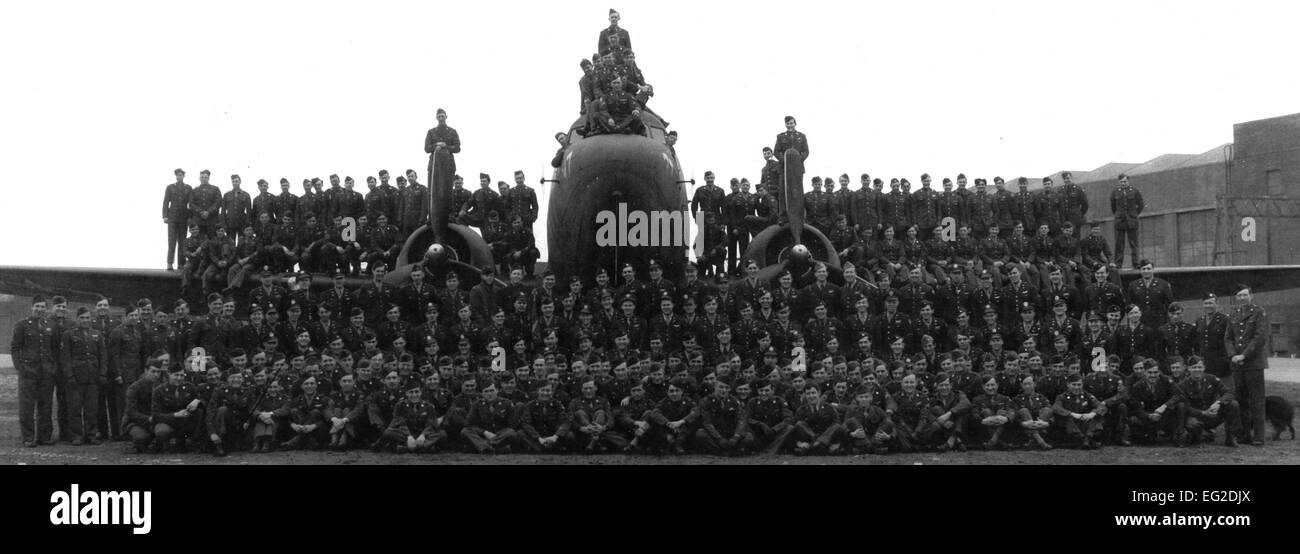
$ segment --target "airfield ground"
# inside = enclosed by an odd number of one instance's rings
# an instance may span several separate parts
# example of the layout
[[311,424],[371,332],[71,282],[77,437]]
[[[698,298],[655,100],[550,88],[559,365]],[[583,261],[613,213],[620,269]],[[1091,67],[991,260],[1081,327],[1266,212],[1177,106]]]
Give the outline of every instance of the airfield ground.
[[[97,446],[74,447],[66,443],[27,449],[21,445],[17,420],[17,378],[12,368],[0,369],[0,464],[230,465],[263,465],[286,464],[328,465],[486,464],[513,465],[747,465],[886,464],[909,465],[945,464],[1036,465],[1094,465],[1217,464],[1237,465],[1300,464],[1300,440],[1289,440],[1288,434],[1261,447],[1241,446],[1232,450],[1217,444],[1185,448],[1162,446],[1108,447],[1093,451],[1059,448],[1052,451],[984,451],[976,449],[966,452],[895,454],[884,456],[750,456],[739,458],[703,456],[666,457],[613,455],[547,455],[514,454],[501,456],[484,456],[454,453],[419,455],[373,454],[365,450],[344,453],[299,451],[264,454],[234,453],[222,459],[205,454],[138,455],[126,453],[127,443],[106,442]],[[1283,396],[1294,405],[1300,404],[1300,359],[1273,359],[1268,375],[1267,394]]]

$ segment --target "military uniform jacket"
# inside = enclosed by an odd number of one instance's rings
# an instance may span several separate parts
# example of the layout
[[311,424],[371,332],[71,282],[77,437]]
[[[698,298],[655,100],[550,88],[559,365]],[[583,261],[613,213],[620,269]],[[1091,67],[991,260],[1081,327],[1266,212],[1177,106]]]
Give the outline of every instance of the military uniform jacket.
[[[461,152],[461,142],[456,130],[444,124],[441,124],[427,131],[426,138],[425,149],[426,153],[430,154],[430,170],[433,158],[433,155],[437,142],[444,142],[448,150],[452,155]],[[456,168],[453,155],[450,166],[449,172],[455,174]]]
[[151,429],[152,406],[152,396],[155,385],[154,381],[143,379],[138,379],[129,385],[125,394],[125,406],[121,423],[122,430],[124,434],[131,425],[136,425],[146,429]]
[[1145,206],[1141,193],[1135,188],[1131,186],[1117,186],[1112,192],[1110,197],[1111,209],[1114,216],[1115,229],[1138,229],[1139,217]]
[[1171,356],[1180,356],[1185,359],[1189,356],[1195,354],[1198,341],[1195,334],[1197,329],[1190,323],[1180,321],[1168,323],[1160,327],[1159,331],[1163,355],[1160,359],[1166,359]]
[[1061,213],[1065,220],[1077,223],[1083,219],[1088,210],[1088,202],[1086,193],[1078,184],[1070,183],[1062,186],[1057,193],[1060,199],[1060,207]]
[[278,219],[280,211],[279,204],[279,199],[274,195],[268,192],[262,192],[252,199],[252,217],[255,222],[261,213],[267,213],[270,217],[269,223],[275,223]]
[[898,227],[905,227],[913,222],[910,198],[898,188],[883,196],[881,209],[883,224]]
[[362,286],[357,293],[357,305],[366,311],[367,322],[377,322],[383,313],[387,311],[388,305],[397,299],[397,288],[387,283],[376,283],[372,281]]
[[831,426],[840,423],[841,419],[839,412],[828,403],[822,402],[816,406],[806,403],[799,406],[795,413],[795,421],[807,424],[814,432],[819,434],[826,431]]
[[1268,367],[1267,348],[1268,318],[1263,308],[1252,304],[1239,306],[1232,312],[1225,334],[1225,344],[1229,357],[1240,354],[1246,358],[1240,363],[1232,366],[1233,370],[1261,370]]
[[709,184],[696,190],[692,196],[691,209],[693,215],[701,211],[705,213],[713,213],[721,218],[723,214],[723,202],[726,196],[722,188],[715,185]]
[[65,376],[76,383],[84,385],[96,383],[101,380],[114,377],[109,371],[104,338],[100,332],[92,328],[75,327],[63,333],[60,351]]
[[1162,374],[1153,383],[1144,378],[1137,378],[1130,390],[1130,406],[1142,412],[1152,412],[1162,405],[1170,409],[1183,400],[1182,392],[1169,376]]
[[387,429],[404,431],[410,435],[416,437],[437,429],[437,411],[433,404],[423,400],[412,401],[403,400],[394,407],[393,418]]
[[911,195],[911,204],[912,221],[922,229],[935,227],[939,223],[940,211],[940,197],[930,188],[924,187]]
[[251,387],[241,387],[237,388],[227,385],[222,385],[213,390],[208,400],[208,408],[207,413],[209,429],[216,429],[221,423],[218,419],[218,410],[225,407],[233,417],[247,419],[251,416],[254,401],[258,391]]
[[1128,300],[1142,308],[1142,318],[1143,322],[1157,327],[1167,321],[1167,308],[1173,301],[1173,293],[1170,284],[1165,280],[1158,278],[1154,278],[1149,282],[1143,279],[1138,279],[1130,283],[1128,289]]
[[1000,189],[993,193],[996,223],[999,228],[1006,229],[1012,228],[1017,217],[1017,212],[1015,204],[1015,195],[1009,191],[1004,189]]
[[123,382],[133,382],[137,380],[143,368],[147,354],[145,350],[139,325],[130,325],[124,324],[119,326],[108,335],[107,356],[109,367],[109,374],[123,378]]
[[1208,409],[1214,403],[1233,399],[1233,394],[1227,389],[1219,378],[1206,372],[1199,378],[1189,376],[1178,385],[1189,407],[1198,410]]
[[159,386],[152,391],[151,404],[151,415],[154,423],[174,424],[177,419],[173,414],[187,407],[189,403],[199,398],[198,389],[193,383],[184,382],[178,385],[173,385],[169,383]]
[[560,400],[552,398],[545,401],[538,399],[532,400],[522,405],[519,411],[519,420],[521,429],[528,437],[537,438],[555,435],[562,435],[568,432],[570,424],[570,414]]
[[250,225],[253,219],[251,198],[247,192],[241,189],[229,191],[223,195],[221,206],[221,217],[224,226],[238,228],[241,232],[243,228]]
[[276,196],[278,203],[278,211],[275,218],[277,222],[282,219],[283,216],[288,215],[296,220],[299,214],[298,211],[299,197],[290,192],[283,192]]
[[1134,356],[1140,356],[1155,358],[1159,356],[1159,338],[1155,331],[1147,325],[1139,324],[1135,329],[1126,322],[1121,324],[1114,336],[1114,340],[1116,347],[1116,352],[1125,363],[1126,367],[1130,365]]
[[162,217],[173,224],[187,223],[190,217],[189,206],[189,198],[193,190],[190,185],[182,183],[172,183],[167,186],[164,195],[162,210]]
[[[216,186],[209,183],[195,188],[189,196],[188,206],[190,215],[190,224],[215,225],[218,220],[220,206],[222,199],[222,194]],[[208,212],[207,218],[203,217],[200,212]]]
[[983,418],[998,415],[1009,415],[1014,409],[1014,405],[1011,398],[1001,393],[996,393],[992,395],[982,394],[975,399],[972,403],[972,412],[976,417]]
[[[394,407],[402,398],[402,393],[394,389],[389,389],[385,387],[374,391],[368,396],[366,404],[369,423],[380,428],[387,428],[387,423],[392,420]],[[363,390],[362,385],[358,383],[358,389]]]
[[774,395],[767,398],[757,397],[751,398],[747,403],[746,412],[750,421],[773,427],[783,424],[790,424],[793,418],[793,413],[785,399],[780,396]]
[[1229,360],[1228,350],[1225,340],[1229,319],[1228,315],[1222,312],[1216,312],[1212,314],[1203,314],[1196,320],[1194,332],[1195,344],[1195,353],[1204,358],[1207,371],[1221,377],[1227,375]]
[[700,402],[700,410],[702,427],[714,438],[723,439],[741,435],[746,432],[748,417],[743,403],[733,396],[719,397],[711,394]]
[[1038,203],[1033,193],[1026,191],[1023,191],[1012,194],[1011,213],[1014,227],[1014,221],[1018,221],[1022,222],[1027,233],[1032,233],[1037,227],[1037,207]]
[[1035,419],[1041,410],[1052,408],[1052,404],[1048,397],[1038,392],[1032,393],[1023,392],[1013,399],[1013,404],[1017,410],[1027,410],[1031,419]]
[[1111,263],[1112,253],[1109,245],[1103,237],[1094,237],[1090,235],[1080,241],[1080,248],[1084,265],[1095,270],[1097,267]]
[[806,135],[798,131],[789,131],[778,134],[773,149],[775,156],[779,159],[784,159],[784,152],[789,149],[794,149],[800,152],[802,161],[806,160],[810,152]]
[[851,224],[855,225],[873,239],[877,226],[881,224],[881,208],[883,195],[879,192],[865,186],[854,192],[851,204],[852,208]]
[[1121,403],[1128,403],[1128,391],[1124,379],[1115,373],[1108,371],[1094,372],[1084,376],[1083,383],[1084,390],[1098,398],[1108,406]]
[[476,432],[488,431],[496,433],[513,426],[515,422],[515,409],[513,403],[503,398],[498,398],[492,401],[488,401],[480,399],[474,402],[469,412],[466,427]]
[[977,192],[972,194],[969,200],[969,206],[972,230],[981,230],[990,228],[996,226],[997,222],[993,197],[986,192],[982,193]]
[[1061,201],[1058,191],[1051,189],[1044,189],[1037,195],[1036,204],[1036,209],[1037,223],[1040,225],[1045,223],[1054,228],[1059,228],[1062,221],[1061,212]]
[[1053,407],[1054,413],[1061,416],[1068,416],[1072,413],[1088,413],[1093,412],[1103,416],[1106,412],[1105,406],[1093,395],[1085,391],[1080,393],[1076,393],[1066,392],[1058,396]]
[[[423,224],[428,218],[429,204],[427,200],[429,188],[417,183],[406,188],[400,195],[399,220],[403,227],[413,227]],[[484,207],[484,221],[488,220],[486,214],[489,209],[494,209],[500,212],[502,208],[495,202]],[[500,196],[493,191],[492,196]]]
[[31,316],[14,326],[10,349],[16,369],[25,377],[52,376],[56,371],[60,362],[56,357],[61,347],[59,343],[63,338],[57,333],[55,325],[47,319]]
[[969,209],[965,202],[966,198],[954,191],[947,191],[939,194],[938,208],[939,212],[938,215],[940,219],[950,217],[960,224],[964,224],[968,222],[969,218]]
[[[660,425],[664,425],[673,421],[684,420],[687,425],[693,423],[699,416],[698,405],[684,394],[681,398],[675,401],[666,397],[662,398],[656,405],[654,410],[648,419]],[[647,397],[650,397],[649,383],[646,383]]]

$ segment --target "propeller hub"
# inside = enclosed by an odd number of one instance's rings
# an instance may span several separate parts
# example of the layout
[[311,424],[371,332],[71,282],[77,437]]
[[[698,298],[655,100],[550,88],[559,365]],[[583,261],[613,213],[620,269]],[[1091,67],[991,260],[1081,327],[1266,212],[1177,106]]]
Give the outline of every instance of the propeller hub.
[[448,250],[442,245],[438,243],[430,245],[425,254],[425,259],[428,263],[435,264],[439,264],[446,261],[448,257]]
[[798,262],[805,263],[811,261],[812,255],[809,249],[804,244],[795,244],[790,251],[790,255],[793,260]]

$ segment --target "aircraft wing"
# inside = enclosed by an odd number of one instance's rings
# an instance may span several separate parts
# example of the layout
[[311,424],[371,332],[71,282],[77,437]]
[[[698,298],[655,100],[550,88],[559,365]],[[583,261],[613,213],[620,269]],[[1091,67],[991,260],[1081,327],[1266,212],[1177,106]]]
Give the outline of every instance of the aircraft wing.
[[[1266,266],[1211,266],[1189,267],[1163,267],[1155,270],[1155,275],[1169,282],[1174,293],[1174,301],[1200,300],[1205,292],[1214,292],[1217,296],[1234,295],[1236,285],[1240,283],[1251,286],[1254,293],[1289,289],[1300,287],[1300,265],[1268,265]],[[1140,273],[1136,270],[1123,270],[1120,275],[1125,287],[1133,280],[1140,278]]]
[[47,296],[62,295],[75,301],[92,301],[100,294],[109,297],[117,306],[144,297],[152,298],[155,302],[178,297],[181,283],[181,273],[155,269],[132,269],[20,266],[0,266],[0,293],[28,296],[42,294]]

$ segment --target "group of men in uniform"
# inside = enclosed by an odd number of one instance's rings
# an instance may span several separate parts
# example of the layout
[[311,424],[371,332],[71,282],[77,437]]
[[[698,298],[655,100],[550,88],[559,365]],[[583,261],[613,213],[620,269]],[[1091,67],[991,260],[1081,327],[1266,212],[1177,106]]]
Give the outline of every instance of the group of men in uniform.
[[[947,276],[933,273],[956,261],[970,277],[987,268],[1000,278],[1003,265],[1018,265],[1039,283],[1047,283],[1049,263],[1063,267],[1068,281],[1082,286],[1097,267],[1119,268],[1128,245],[1133,269],[1138,267],[1137,224],[1145,204],[1139,191],[1130,185],[1128,175],[1120,175],[1111,198],[1115,232],[1115,253],[1101,235],[1101,222],[1087,223],[1088,197],[1067,170],[1058,189],[1050,176],[1042,178],[1043,189],[1030,192],[1027,178],[1018,178],[1019,192],[1008,191],[1002,177],[994,177],[995,190],[988,190],[985,179],[975,179],[975,191],[968,189],[966,175],[942,179],[942,191],[933,190],[929,174],[921,175],[921,188],[913,193],[908,179],[890,179],[890,192],[884,192],[882,180],[863,173],[858,190],[850,190],[850,177],[845,173],[837,179],[812,177],[812,191],[802,195],[803,220],[825,234],[841,258],[872,269],[862,276],[872,280],[879,269],[896,275],[903,265],[922,265],[927,279],[943,281]],[[778,135],[776,148],[764,147],[762,177],[752,194],[749,179],[731,178],[729,194],[716,185],[713,171],[705,172],[705,185],[696,189],[691,202],[692,215],[701,211],[718,226],[718,241],[708,245],[709,230],[705,231],[707,251],[726,252],[727,272],[740,273],[739,261],[751,237],[771,224],[785,224],[783,149],[796,151],[800,164],[808,155],[807,137],[795,130],[794,117],[786,117],[787,132]],[[942,227],[950,217],[951,232],[945,235]],[[722,267],[716,255],[707,261]]]
[[[27,446],[52,442],[51,398],[56,394],[69,415],[58,431],[75,443],[111,438],[132,441],[133,451],[198,447],[223,456],[228,449],[355,448],[417,452],[458,449],[475,452],[589,452],[824,453],[964,449],[968,441],[996,449],[1021,443],[1042,448],[1068,440],[1087,448],[1110,442],[1169,440],[1179,445],[1208,440],[1217,426],[1225,426],[1224,442],[1261,441],[1267,318],[1243,286],[1231,314],[1221,313],[1214,295],[1205,296],[1203,316],[1186,323],[1163,281],[1148,274],[1122,291],[1100,275],[1098,288],[1081,294],[1060,282],[1042,289],[1017,278],[995,288],[987,278],[969,297],[928,286],[913,269],[906,284],[864,284],[847,264],[845,287],[830,283],[826,266],[816,266],[810,283],[797,288],[788,270],[769,283],[757,279],[757,263],[746,261],[746,279],[700,278],[698,266],[688,263],[683,281],[665,279],[661,265],[622,268],[620,282],[604,271],[560,285],[548,272],[535,288],[524,283],[524,268],[515,266],[504,284],[485,266],[479,283],[463,288],[455,272],[432,276],[417,265],[409,283],[394,288],[377,265],[373,282],[355,291],[344,286],[341,270],[330,289],[283,288],[270,272],[250,295],[247,320],[235,318],[236,300],[213,293],[204,316],[193,316],[182,299],[168,315],[144,298],[133,304],[121,322],[80,309],[75,322],[37,297],[30,316],[15,327],[12,353],[20,376],[20,426]],[[113,425],[98,425],[101,401]]]
[[[612,8],[609,12],[610,26],[599,33],[597,52],[589,59],[584,59],[579,63],[583,73],[579,80],[580,98],[580,115],[584,116],[584,125],[576,131],[581,136],[593,136],[599,134],[645,134],[646,130],[640,116],[643,111],[658,117],[646,104],[654,94],[653,86],[648,83],[637,63],[628,32],[619,26],[620,14]],[[665,128],[669,123],[660,119]]]

